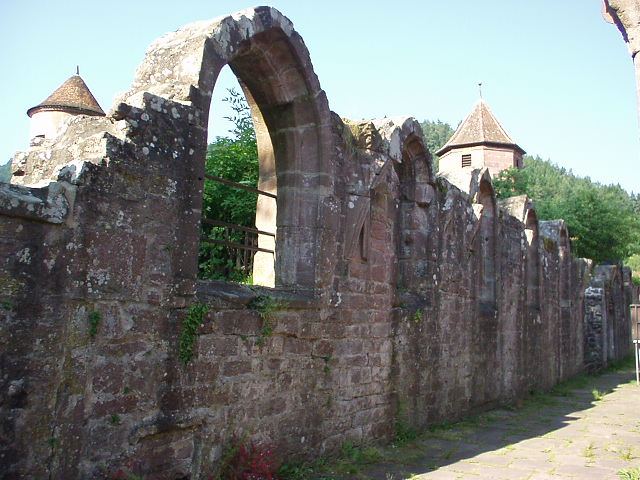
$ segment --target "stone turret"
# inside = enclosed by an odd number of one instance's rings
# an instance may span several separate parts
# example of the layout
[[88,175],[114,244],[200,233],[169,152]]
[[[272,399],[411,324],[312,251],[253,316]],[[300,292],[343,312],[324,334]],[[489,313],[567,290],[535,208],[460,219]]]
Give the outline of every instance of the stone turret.
[[104,112],[92,94],[83,80],[79,75],[73,75],[40,104],[29,109],[26,114],[32,119],[30,139],[43,138],[50,139],[56,137],[63,122],[69,117],[78,115],[105,116]]
[[435,153],[440,157],[440,173],[454,173],[464,169],[473,169],[488,168],[492,176],[497,176],[499,172],[510,167],[522,168],[522,155],[527,153],[512,140],[495,117],[484,100],[480,99],[476,104],[472,111],[460,125],[454,134],[444,146]]

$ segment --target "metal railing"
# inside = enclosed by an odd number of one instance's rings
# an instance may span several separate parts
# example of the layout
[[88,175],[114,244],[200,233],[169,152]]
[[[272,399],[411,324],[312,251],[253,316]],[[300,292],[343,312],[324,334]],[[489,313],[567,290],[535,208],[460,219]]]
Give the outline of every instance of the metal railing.
[[[203,234],[200,239],[202,243],[207,243],[220,245],[228,248],[226,255],[238,268],[246,274],[250,274],[252,269],[253,262],[253,258],[256,252],[261,252],[275,254],[274,250],[263,248],[258,246],[258,235],[263,235],[275,238],[275,233],[266,231],[251,227],[244,226],[216,219],[208,218],[203,215],[201,219],[202,223],[216,227],[222,227],[224,239],[207,236]],[[277,199],[277,195],[256,188],[209,174],[205,174],[205,178],[212,181],[257,194]],[[231,238],[230,231],[235,231],[244,232],[242,244]]]
[[[202,217],[202,222],[216,226],[224,227],[228,229],[243,231],[247,233],[252,233],[256,235],[256,241],[258,234],[275,237],[275,234],[249,227],[242,226],[225,222]],[[243,244],[222,240],[202,236],[201,239],[202,242],[211,243],[242,249],[253,251],[259,251],[274,254],[273,250],[261,248],[256,245],[246,242]],[[246,234],[245,238],[249,237]]]
[[205,178],[221,183],[241,189],[262,195],[277,199],[276,195],[262,190],[232,181],[219,177],[209,174],[205,174]]

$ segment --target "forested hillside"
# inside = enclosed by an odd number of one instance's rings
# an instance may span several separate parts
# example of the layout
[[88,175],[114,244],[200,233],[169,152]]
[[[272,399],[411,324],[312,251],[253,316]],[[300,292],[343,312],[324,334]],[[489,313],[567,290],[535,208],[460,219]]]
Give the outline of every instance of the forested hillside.
[[581,257],[590,258],[599,263],[614,262],[627,259],[632,255],[640,252],[640,195],[629,194],[618,185],[603,185],[586,178],[576,176],[570,171],[537,157],[525,156],[523,170],[511,169],[503,171],[494,182],[497,196],[501,199],[515,195],[526,194],[535,201],[538,217],[542,220],[561,218],[566,221],[571,237],[574,254]]
[[[502,172],[499,178],[494,181],[494,185],[498,199],[517,195],[526,194],[534,200],[539,220],[564,219],[567,223],[572,240],[573,251],[576,256],[590,258],[599,263],[623,261],[636,270],[640,270],[640,195],[627,192],[618,185],[603,185],[588,178],[580,177],[550,161],[527,155],[524,159],[524,168],[520,170],[512,169]],[[440,121],[426,121],[421,123],[428,148],[432,154],[444,145],[455,131],[451,126]]]
[[439,165],[439,158],[435,154],[448,140],[452,136],[455,131],[449,124],[441,122],[440,120],[434,121],[427,120],[420,123],[426,141],[427,147],[433,158],[434,168],[437,172]]

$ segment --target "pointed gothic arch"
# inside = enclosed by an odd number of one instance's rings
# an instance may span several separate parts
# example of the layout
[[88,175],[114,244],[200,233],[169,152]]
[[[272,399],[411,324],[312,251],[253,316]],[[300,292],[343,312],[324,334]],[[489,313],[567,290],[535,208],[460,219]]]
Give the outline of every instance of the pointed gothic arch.
[[[276,230],[274,274],[276,286],[311,288],[322,282],[322,270],[317,268],[319,239],[321,227],[319,223],[320,207],[330,192],[333,183],[328,156],[331,152],[330,114],[326,97],[315,74],[304,42],[289,20],[273,7],[256,7],[222,18],[191,24],[164,36],[152,45],[138,71],[132,91],[124,98],[129,104],[154,109],[154,95],[192,108],[185,125],[190,143],[197,145],[190,157],[194,164],[190,181],[198,185],[200,198],[193,201],[195,209],[200,209],[210,101],[217,78],[222,68],[227,64],[240,81],[251,109],[256,129],[260,167],[259,189],[277,194],[277,204],[269,199],[259,201],[257,220],[259,230]],[[196,263],[197,251],[185,254],[184,262]]]
[[496,301],[496,224],[497,220],[496,215],[496,201],[494,192],[488,170],[486,170],[480,179],[478,190],[476,195],[477,203],[482,206],[482,210],[479,222],[478,237],[480,258],[479,265],[479,290],[478,297],[481,303],[490,306],[494,306]]
[[426,226],[428,222],[426,209],[435,197],[432,159],[424,143],[420,124],[411,117],[377,119],[374,122],[386,144],[394,172],[393,177],[397,183],[397,210],[395,216],[396,242],[396,253],[398,260],[398,270],[396,276],[396,286],[403,291],[414,290],[423,291],[426,279],[432,277],[427,273],[429,232]]
[[396,237],[399,243],[397,251],[399,265],[397,283],[398,289],[416,289],[423,291],[425,278],[430,278],[427,265],[429,234],[427,226],[427,215],[425,208],[430,204],[434,197],[433,182],[433,172],[430,156],[421,137],[412,132],[402,138],[401,162],[393,162],[399,181],[400,195],[397,216],[397,223],[398,233]]
[[540,281],[541,277],[540,270],[539,237],[539,226],[536,212],[532,207],[526,211],[525,218],[526,254],[526,303],[529,310],[539,310],[540,306]]
[[402,150],[402,168],[397,170],[405,179],[405,190],[404,195],[414,201],[420,206],[426,206],[433,200],[433,193],[434,177],[432,159],[426,147],[422,138],[413,132],[404,139]]
[[560,274],[560,287],[559,291],[560,297],[560,304],[562,308],[570,308],[571,304],[571,300],[569,291],[569,287],[571,272],[571,262],[572,258],[570,254],[571,252],[569,233],[566,224],[563,220],[559,220],[558,249]]

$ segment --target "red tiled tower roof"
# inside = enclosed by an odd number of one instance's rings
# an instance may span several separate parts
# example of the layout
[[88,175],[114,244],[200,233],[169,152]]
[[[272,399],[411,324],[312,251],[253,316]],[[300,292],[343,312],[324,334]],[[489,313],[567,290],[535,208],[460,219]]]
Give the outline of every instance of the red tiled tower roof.
[[31,108],[26,112],[30,118],[36,112],[44,110],[51,111],[62,111],[74,114],[80,114],[96,116],[104,116],[106,115],[85,83],[79,75],[74,75],[67,80],[45,100],[37,106]]
[[513,148],[522,154],[527,153],[512,140],[490,110],[484,100],[480,99],[476,104],[472,111],[460,125],[454,134],[444,146],[436,152],[436,155],[441,156],[453,148],[481,145],[507,146]]

